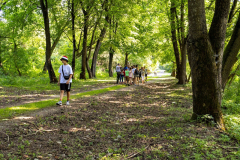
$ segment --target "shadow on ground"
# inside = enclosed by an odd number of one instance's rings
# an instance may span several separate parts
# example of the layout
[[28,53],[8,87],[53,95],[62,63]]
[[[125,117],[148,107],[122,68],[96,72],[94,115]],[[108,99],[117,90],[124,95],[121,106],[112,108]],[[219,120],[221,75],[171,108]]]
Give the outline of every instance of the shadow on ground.
[[176,80],[163,78],[154,83],[148,84],[134,88],[123,89],[96,96],[74,100],[69,107],[63,106],[61,110],[54,114],[43,117],[16,122],[4,128],[0,133],[0,159],[10,159],[15,157],[19,159],[31,159],[35,158],[42,159],[150,159],[218,159],[222,158],[231,159],[237,159],[239,155],[238,147],[238,143],[213,127],[209,127],[190,121],[192,110],[192,106],[191,89],[186,86],[175,85]]

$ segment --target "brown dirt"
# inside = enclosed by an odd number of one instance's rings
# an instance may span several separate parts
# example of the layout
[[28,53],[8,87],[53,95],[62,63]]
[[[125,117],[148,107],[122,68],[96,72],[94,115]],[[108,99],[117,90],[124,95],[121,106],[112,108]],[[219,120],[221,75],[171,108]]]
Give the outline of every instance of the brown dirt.
[[163,159],[196,159],[197,156],[201,156],[206,159],[212,156],[212,159],[218,159],[222,157],[227,157],[231,159],[237,159],[236,154],[238,143],[232,139],[225,141],[221,139],[222,135],[227,136],[213,127],[208,127],[202,124],[190,121],[192,102],[190,88],[182,86],[175,85],[176,81],[172,79],[162,79],[157,82],[144,85],[137,87],[133,86],[95,96],[74,100],[70,106],[54,107],[28,114],[9,121],[0,123],[0,158],[7,159],[13,158],[22,159],[73,159]]
[[[13,87],[0,87],[0,91],[4,92],[4,95],[0,96],[0,109],[14,106],[41,101],[57,98],[59,97],[59,92],[58,90],[40,91],[31,91],[23,89],[21,89]],[[90,86],[82,88],[74,87],[72,89],[71,94],[74,95],[78,93],[84,92],[106,88],[113,85],[113,83],[99,83],[101,84],[97,84]]]

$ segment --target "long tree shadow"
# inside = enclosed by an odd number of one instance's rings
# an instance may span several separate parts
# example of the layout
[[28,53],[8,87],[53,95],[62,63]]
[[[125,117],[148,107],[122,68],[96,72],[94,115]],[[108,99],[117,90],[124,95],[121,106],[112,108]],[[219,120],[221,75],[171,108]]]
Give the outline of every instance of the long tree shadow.
[[109,92],[105,94],[80,99],[74,101],[72,106],[64,107],[58,112],[45,117],[40,117],[33,121],[26,121],[10,126],[1,131],[6,134],[0,134],[0,148],[4,158],[11,158],[15,157],[22,158],[28,158],[61,159],[165,159],[218,159],[222,158],[237,159],[238,155],[237,151],[238,147],[238,143],[226,135],[218,131],[213,127],[209,127],[190,121],[192,111],[191,88],[186,86],[175,85],[176,80],[164,79],[154,83],[139,87]]

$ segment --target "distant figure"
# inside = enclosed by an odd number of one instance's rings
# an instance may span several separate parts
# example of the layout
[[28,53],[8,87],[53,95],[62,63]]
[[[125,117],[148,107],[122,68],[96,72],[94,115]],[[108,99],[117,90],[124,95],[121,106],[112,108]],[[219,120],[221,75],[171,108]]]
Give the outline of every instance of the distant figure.
[[129,70],[125,70],[126,82],[128,86],[129,84]]
[[130,68],[129,71],[129,84],[132,85],[132,79],[133,75],[132,68]]
[[135,80],[135,85],[138,83],[139,86],[139,73],[138,66],[136,66],[135,73],[134,72]]
[[144,84],[145,78],[145,70],[142,66],[141,69],[141,74],[142,84]]
[[60,73],[59,78],[58,85],[60,85],[60,101],[56,103],[56,105],[60,105],[61,107],[62,103],[62,100],[64,95],[64,91],[68,92],[67,93],[67,100],[66,105],[70,105],[70,94],[72,79],[73,72],[71,67],[68,63],[68,58],[67,56],[63,56],[60,60],[62,61],[63,65],[60,66],[58,73]]
[[147,78],[148,72],[147,68],[144,66],[145,74],[145,82],[147,82]]
[[124,82],[124,69],[121,69],[120,82],[120,84],[123,84]]
[[134,64],[132,70],[133,75],[132,79],[134,85],[135,83],[135,78],[136,80],[135,76],[135,72],[136,68]]
[[117,76],[117,84],[119,84],[119,81],[121,73],[121,68],[120,64],[117,64],[116,68]]

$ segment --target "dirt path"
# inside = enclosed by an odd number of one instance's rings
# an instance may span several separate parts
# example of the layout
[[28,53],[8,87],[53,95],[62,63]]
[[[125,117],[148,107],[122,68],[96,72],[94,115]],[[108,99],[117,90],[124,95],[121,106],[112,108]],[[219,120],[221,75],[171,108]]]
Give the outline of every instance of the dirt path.
[[[11,92],[15,92],[12,90],[16,90],[14,95],[8,95],[4,97],[0,98],[0,109],[3,108],[11,107],[25,104],[30,103],[42,101],[52,99],[58,98],[59,96],[59,91],[37,91],[39,92],[25,90],[21,90],[14,88],[7,88],[9,89],[4,89],[11,93]],[[102,83],[100,84],[89,86],[82,88],[76,88],[74,86],[70,94],[74,95],[80,93],[96,90],[102,89],[114,86],[116,84],[112,83]]]
[[50,159],[54,160],[59,159],[103,159],[146,159],[150,160],[157,159],[218,159],[222,158],[229,159],[239,159],[238,143],[227,135],[222,133],[213,127],[208,127],[202,124],[190,121],[192,110],[192,102],[190,87],[175,85],[176,81],[172,79],[160,79],[152,83],[136,87],[129,87],[99,95],[74,100],[70,106],[55,107],[22,116],[17,119],[0,123],[0,159],[14,159],[14,157],[20,159]]

